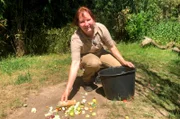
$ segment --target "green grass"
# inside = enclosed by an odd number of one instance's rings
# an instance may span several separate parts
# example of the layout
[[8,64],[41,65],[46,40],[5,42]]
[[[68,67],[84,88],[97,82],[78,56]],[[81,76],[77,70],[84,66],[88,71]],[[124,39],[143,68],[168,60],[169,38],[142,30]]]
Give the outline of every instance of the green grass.
[[21,58],[14,60],[14,58],[8,59],[7,60],[5,59],[2,61],[0,63],[1,72],[4,73],[10,74],[15,71],[20,70],[26,69],[30,67],[30,65],[31,65],[29,61],[26,61],[27,58],[23,57],[25,58]]
[[[0,62],[0,69],[1,69],[0,71],[3,73],[11,75],[13,73],[17,71],[21,71],[34,68],[43,69],[44,69],[48,68],[53,69],[58,65],[68,65],[70,62],[70,56],[64,55],[62,53],[61,57],[64,59],[60,60],[57,57],[57,55],[56,55],[51,54],[53,55],[48,56],[50,55],[40,56],[27,56],[19,58],[13,58],[13,57],[8,59],[4,59],[1,61]],[[42,64],[47,64],[45,65]],[[49,59],[46,59],[47,58]]]
[[[124,57],[126,59],[133,62],[136,67],[136,84],[141,85],[144,89],[148,89],[149,92],[140,91],[140,94],[146,96],[148,100],[143,101],[147,102],[152,105],[161,107],[168,111],[170,115],[169,118],[180,118],[179,111],[180,113],[180,80],[180,56],[170,50],[161,50],[151,46],[143,48],[141,48],[139,44],[135,43],[130,44],[118,43],[118,48]],[[13,57],[1,60],[0,63],[0,92],[0,99],[3,103],[0,106],[0,118],[3,118],[7,116],[6,110],[9,108],[16,108],[20,106],[23,102],[22,95],[27,97],[29,90],[36,90],[42,87],[49,85],[53,85],[67,80],[69,67],[71,62],[70,54],[60,54],[62,55],[54,54],[48,54],[50,55],[34,56],[27,56],[19,58],[13,58]],[[109,112],[107,118],[121,118],[127,116],[132,117],[135,119],[137,115],[141,115],[142,118],[154,118],[154,112],[141,112],[137,113],[138,108],[140,111],[142,107],[145,107],[141,101],[144,99],[136,99],[131,106],[127,106],[124,104],[120,104],[116,105],[112,104],[105,106],[115,111],[113,113]],[[14,97],[13,98],[13,94],[18,91],[19,93]],[[135,90],[142,90],[137,85]],[[123,111],[126,115],[119,113],[119,112]],[[136,107],[136,109],[132,109],[132,107]],[[7,96],[7,91],[10,96]]]

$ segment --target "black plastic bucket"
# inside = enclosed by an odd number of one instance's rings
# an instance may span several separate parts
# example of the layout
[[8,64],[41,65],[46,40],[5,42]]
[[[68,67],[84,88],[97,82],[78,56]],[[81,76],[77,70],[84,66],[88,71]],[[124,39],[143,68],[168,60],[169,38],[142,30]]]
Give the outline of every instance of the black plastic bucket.
[[112,67],[104,69],[100,71],[99,71],[98,75],[101,80],[104,91],[107,98],[111,100],[123,100],[131,98],[133,95],[134,97],[135,87],[135,70],[136,69],[127,67],[121,66],[119,67]]

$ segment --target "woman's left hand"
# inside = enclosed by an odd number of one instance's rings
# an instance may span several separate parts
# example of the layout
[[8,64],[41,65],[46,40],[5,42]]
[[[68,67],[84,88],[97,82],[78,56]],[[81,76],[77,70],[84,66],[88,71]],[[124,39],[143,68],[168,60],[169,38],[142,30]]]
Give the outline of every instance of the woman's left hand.
[[122,64],[131,68],[135,68],[134,64],[128,61],[126,61]]

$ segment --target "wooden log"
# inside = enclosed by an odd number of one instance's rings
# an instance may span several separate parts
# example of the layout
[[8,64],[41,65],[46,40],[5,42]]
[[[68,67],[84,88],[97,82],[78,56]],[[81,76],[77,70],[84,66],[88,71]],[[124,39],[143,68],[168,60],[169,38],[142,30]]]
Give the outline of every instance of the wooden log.
[[172,51],[176,52],[180,54],[180,49],[178,47],[174,47],[173,49],[172,47]]
[[148,45],[152,45],[158,48],[163,50],[168,49],[172,49],[172,51],[179,53],[180,56],[180,46],[175,43],[174,41],[170,42],[166,45],[164,46],[165,45],[160,45],[150,38],[145,36],[143,41],[141,43],[141,47],[144,47]]
[[145,36],[144,39],[141,44],[142,47],[146,46],[150,44],[151,44],[152,40],[151,38]]

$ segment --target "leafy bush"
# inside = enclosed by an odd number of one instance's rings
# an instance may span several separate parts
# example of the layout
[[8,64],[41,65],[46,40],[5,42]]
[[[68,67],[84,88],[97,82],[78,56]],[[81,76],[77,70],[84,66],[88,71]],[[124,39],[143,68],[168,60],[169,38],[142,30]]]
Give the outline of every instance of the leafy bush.
[[47,51],[50,53],[64,53],[70,51],[69,45],[70,43],[71,36],[75,30],[75,27],[72,27],[69,23],[68,25],[60,29],[56,29],[56,28],[49,30],[48,30],[46,39],[48,40],[49,45]]
[[38,28],[34,28],[34,29],[31,30],[33,31],[29,31],[28,34],[25,34],[25,40],[26,52],[29,54],[42,54],[47,52],[48,43],[47,42],[45,38],[46,37],[46,33],[45,29],[42,29],[38,31]]
[[132,14],[130,17],[129,21],[127,22],[126,29],[128,33],[129,37],[131,41],[134,41],[142,39],[142,37],[146,35],[147,30],[149,26],[148,20],[147,22],[148,17],[147,13],[146,13],[142,11],[140,13],[136,14]]
[[94,7],[93,12],[94,12],[96,16],[96,20],[99,22],[103,23],[109,30],[112,36],[115,40],[121,40],[125,37],[126,33],[124,31],[125,22],[124,22],[126,18],[125,14],[122,13],[122,10],[124,10],[133,4],[133,1],[129,0],[127,1],[121,0],[123,1],[117,0],[106,0],[102,1],[98,0],[94,0],[93,3],[94,3]]

